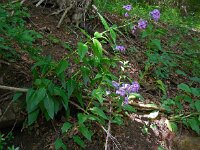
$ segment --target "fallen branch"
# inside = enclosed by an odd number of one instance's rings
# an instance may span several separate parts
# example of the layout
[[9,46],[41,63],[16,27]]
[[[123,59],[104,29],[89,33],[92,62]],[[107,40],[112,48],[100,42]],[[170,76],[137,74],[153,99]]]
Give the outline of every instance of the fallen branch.
[[36,4],[36,8],[37,7],[43,3],[44,1],[45,0],[41,0]]
[[60,27],[68,11],[72,8],[73,4],[71,2],[70,6],[65,9],[65,11],[62,16],[57,26],[57,28],[61,28]]
[[8,86],[0,85],[0,89],[7,90],[15,91],[20,92],[27,92],[29,90],[25,88],[20,88],[12,87]]

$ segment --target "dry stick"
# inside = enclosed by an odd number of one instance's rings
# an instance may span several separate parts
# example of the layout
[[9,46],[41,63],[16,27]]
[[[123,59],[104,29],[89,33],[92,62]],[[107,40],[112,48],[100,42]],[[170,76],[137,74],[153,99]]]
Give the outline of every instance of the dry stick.
[[0,89],[7,90],[15,91],[22,92],[27,92],[29,90],[24,88],[19,88],[7,86],[0,85]]
[[41,0],[36,4],[36,8],[37,7],[43,3],[44,1],[45,0]]
[[[105,146],[105,150],[108,150],[108,146],[109,134],[108,134],[107,134]],[[111,121],[109,118],[108,127],[108,131],[107,129],[108,133],[110,133],[111,129]],[[111,117],[112,110],[111,101],[109,98],[109,106],[110,108],[109,111]]]
[[62,16],[57,26],[57,28],[60,28],[61,24],[63,21],[68,11],[72,8],[73,4],[71,2],[70,6],[65,9],[65,11]]

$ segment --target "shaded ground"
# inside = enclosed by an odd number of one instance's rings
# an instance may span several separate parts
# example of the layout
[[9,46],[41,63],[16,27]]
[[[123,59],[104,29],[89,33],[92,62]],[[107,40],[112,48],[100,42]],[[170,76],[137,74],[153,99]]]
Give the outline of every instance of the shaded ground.
[[[157,150],[160,145],[166,148],[173,146],[171,140],[173,136],[167,129],[164,116],[159,119],[161,120],[154,120],[150,121],[138,115],[131,114],[130,117],[125,119],[125,125],[121,126],[111,125],[112,135],[117,139],[110,141],[110,149],[135,150]],[[83,40],[84,42],[85,37],[77,28],[70,26],[65,22],[59,30],[56,26],[61,16],[51,16],[50,13],[52,12],[51,8],[43,8],[39,7],[37,8],[29,3],[27,3],[31,16],[32,17],[27,19],[28,25],[27,23],[28,28],[33,29],[43,34],[45,38],[40,41],[37,41],[44,49],[43,55],[52,55],[55,60],[58,60],[64,57],[70,50],[76,48],[77,41]],[[53,122],[46,123],[43,118],[39,118],[38,124],[30,128],[24,128],[23,131],[20,127],[13,129],[14,137],[14,145],[20,147],[20,150],[48,150],[53,149],[53,143],[60,134],[60,127],[64,121],[61,113],[60,116]],[[26,65],[25,65],[28,60],[24,56],[24,63],[19,64],[21,72],[17,73],[16,68],[10,67],[14,74],[9,71],[5,74],[5,80],[10,82],[4,82],[12,86],[20,87],[29,85],[31,81],[31,77],[29,71],[30,67],[33,62],[30,62]],[[138,73],[141,68],[138,64],[141,60],[142,54],[139,52],[133,54],[129,52],[121,56],[130,61],[130,66],[127,72],[134,80],[138,80]],[[92,142],[87,142],[87,150],[102,150],[104,146],[106,134],[103,132],[101,128],[94,124],[93,128],[95,132]],[[146,103],[152,102],[159,103],[160,95],[157,89],[152,88],[153,82],[149,79],[148,83],[143,83],[141,90],[141,94],[145,97]],[[125,37],[121,38],[121,42],[125,43],[125,46],[130,47],[137,46],[138,50],[144,48],[139,41],[137,41],[135,37]],[[100,23],[97,18],[87,24],[87,31],[92,33]],[[67,139],[66,144],[70,150],[79,149],[73,142]],[[110,16],[107,13],[106,16],[110,18],[115,21],[117,16]],[[90,27],[92,23],[98,25],[94,27]],[[0,100],[0,106],[4,106],[2,102]],[[101,26],[99,26],[98,30],[101,30]],[[2,91],[3,94],[8,92]],[[172,92],[168,94],[175,94]],[[15,76],[15,78],[11,77]]]

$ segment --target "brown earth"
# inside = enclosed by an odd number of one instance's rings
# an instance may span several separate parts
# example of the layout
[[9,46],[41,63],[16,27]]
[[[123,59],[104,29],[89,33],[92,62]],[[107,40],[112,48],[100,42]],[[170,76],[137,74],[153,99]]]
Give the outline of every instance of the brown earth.
[[[167,128],[165,122],[166,116],[162,116],[156,120],[148,120],[140,115],[132,114],[126,118],[125,117],[124,126],[111,125],[111,133],[116,139],[109,141],[110,149],[131,150],[157,150],[160,145],[166,149],[171,149],[172,145],[172,140],[174,136]],[[84,41],[85,37],[77,28],[67,22],[62,25],[60,29],[56,28],[56,26],[61,16],[50,15],[52,12],[52,8],[40,7],[37,8],[29,2],[24,4],[29,8],[30,18],[27,18],[27,27],[43,34],[45,38],[36,42],[43,47],[44,51],[42,55],[51,55],[56,60],[62,59],[70,50],[67,46],[70,46],[72,50],[75,49],[78,41]],[[38,123],[31,127],[27,128],[16,127],[12,129],[14,135],[14,145],[20,147],[20,150],[48,150],[53,149],[53,143],[60,134],[60,128],[63,122],[62,113],[56,120],[51,122],[45,122],[43,117],[39,119]],[[29,68],[33,62],[27,62],[29,59],[25,55],[22,62],[17,65],[24,71],[17,72],[16,68],[8,67],[12,72],[6,71],[4,79],[5,83],[11,86],[21,87],[25,87],[30,85],[32,77],[31,78]],[[142,66],[141,67],[138,63],[143,60],[138,58],[145,57],[139,52],[135,55],[128,53],[122,55],[123,58],[130,61],[130,66],[128,71],[129,76],[136,80],[138,79],[138,73]],[[87,150],[100,150],[104,149],[104,146],[106,135],[101,128],[96,125],[92,127],[95,132],[92,142],[87,142]],[[149,79],[148,83],[143,83],[141,90],[142,95],[145,97],[146,103],[152,102],[159,103],[160,95],[157,89],[151,88],[151,79]],[[137,41],[133,36],[121,38],[120,41],[124,43],[126,47],[132,47],[136,45],[138,49],[143,49],[141,42]],[[96,30],[102,30],[99,20],[95,18],[91,21],[86,23],[88,32],[92,33]],[[65,140],[68,149],[74,150],[81,149],[70,140]],[[1,91],[6,95],[11,95],[11,93],[7,91]],[[0,107],[5,105],[5,101],[0,101]],[[187,129],[184,128],[180,134],[187,132]],[[6,133],[12,130],[10,129],[4,129],[5,134]],[[110,16],[115,21],[117,16]],[[56,42],[55,38],[65,43]],[[49,36],[53,36],[53,40],[48,39]],[[98,25],[93,28],[92,24]],[[109,17],[110,14],[105,15]],[[2,99],[6,96],[2,97]]]

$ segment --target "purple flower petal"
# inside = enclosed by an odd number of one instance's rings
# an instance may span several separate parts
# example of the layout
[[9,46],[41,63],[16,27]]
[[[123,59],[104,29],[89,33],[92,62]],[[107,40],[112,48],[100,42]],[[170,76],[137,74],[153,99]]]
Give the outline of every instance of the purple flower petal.
[[158,21],[160,18],[160,11],[157,9],[155,9],[151,12],[150,13],[151,17],[156,21]]
[[126,105],[130,103],[129,102],[128,97],[125,97],[124,101],[124,105],[125,103]]
[[132,5],[126,5],[122,7],[128,11],[130,11],[132,9]]
[[125,52],[125,47],[123,46],[118,45],[118,47],[117,45],[115,49],[120,52]]
[[118,88],[120,84],[115,81],[112,81],[112,85],[116,88]]
[[126,12],[124,16],[127,17],[129,17],[129,14]]
[[138,28],[141,29],[145,29],[147,26],[147,21],[146,20],[140,19],[138,22]]

